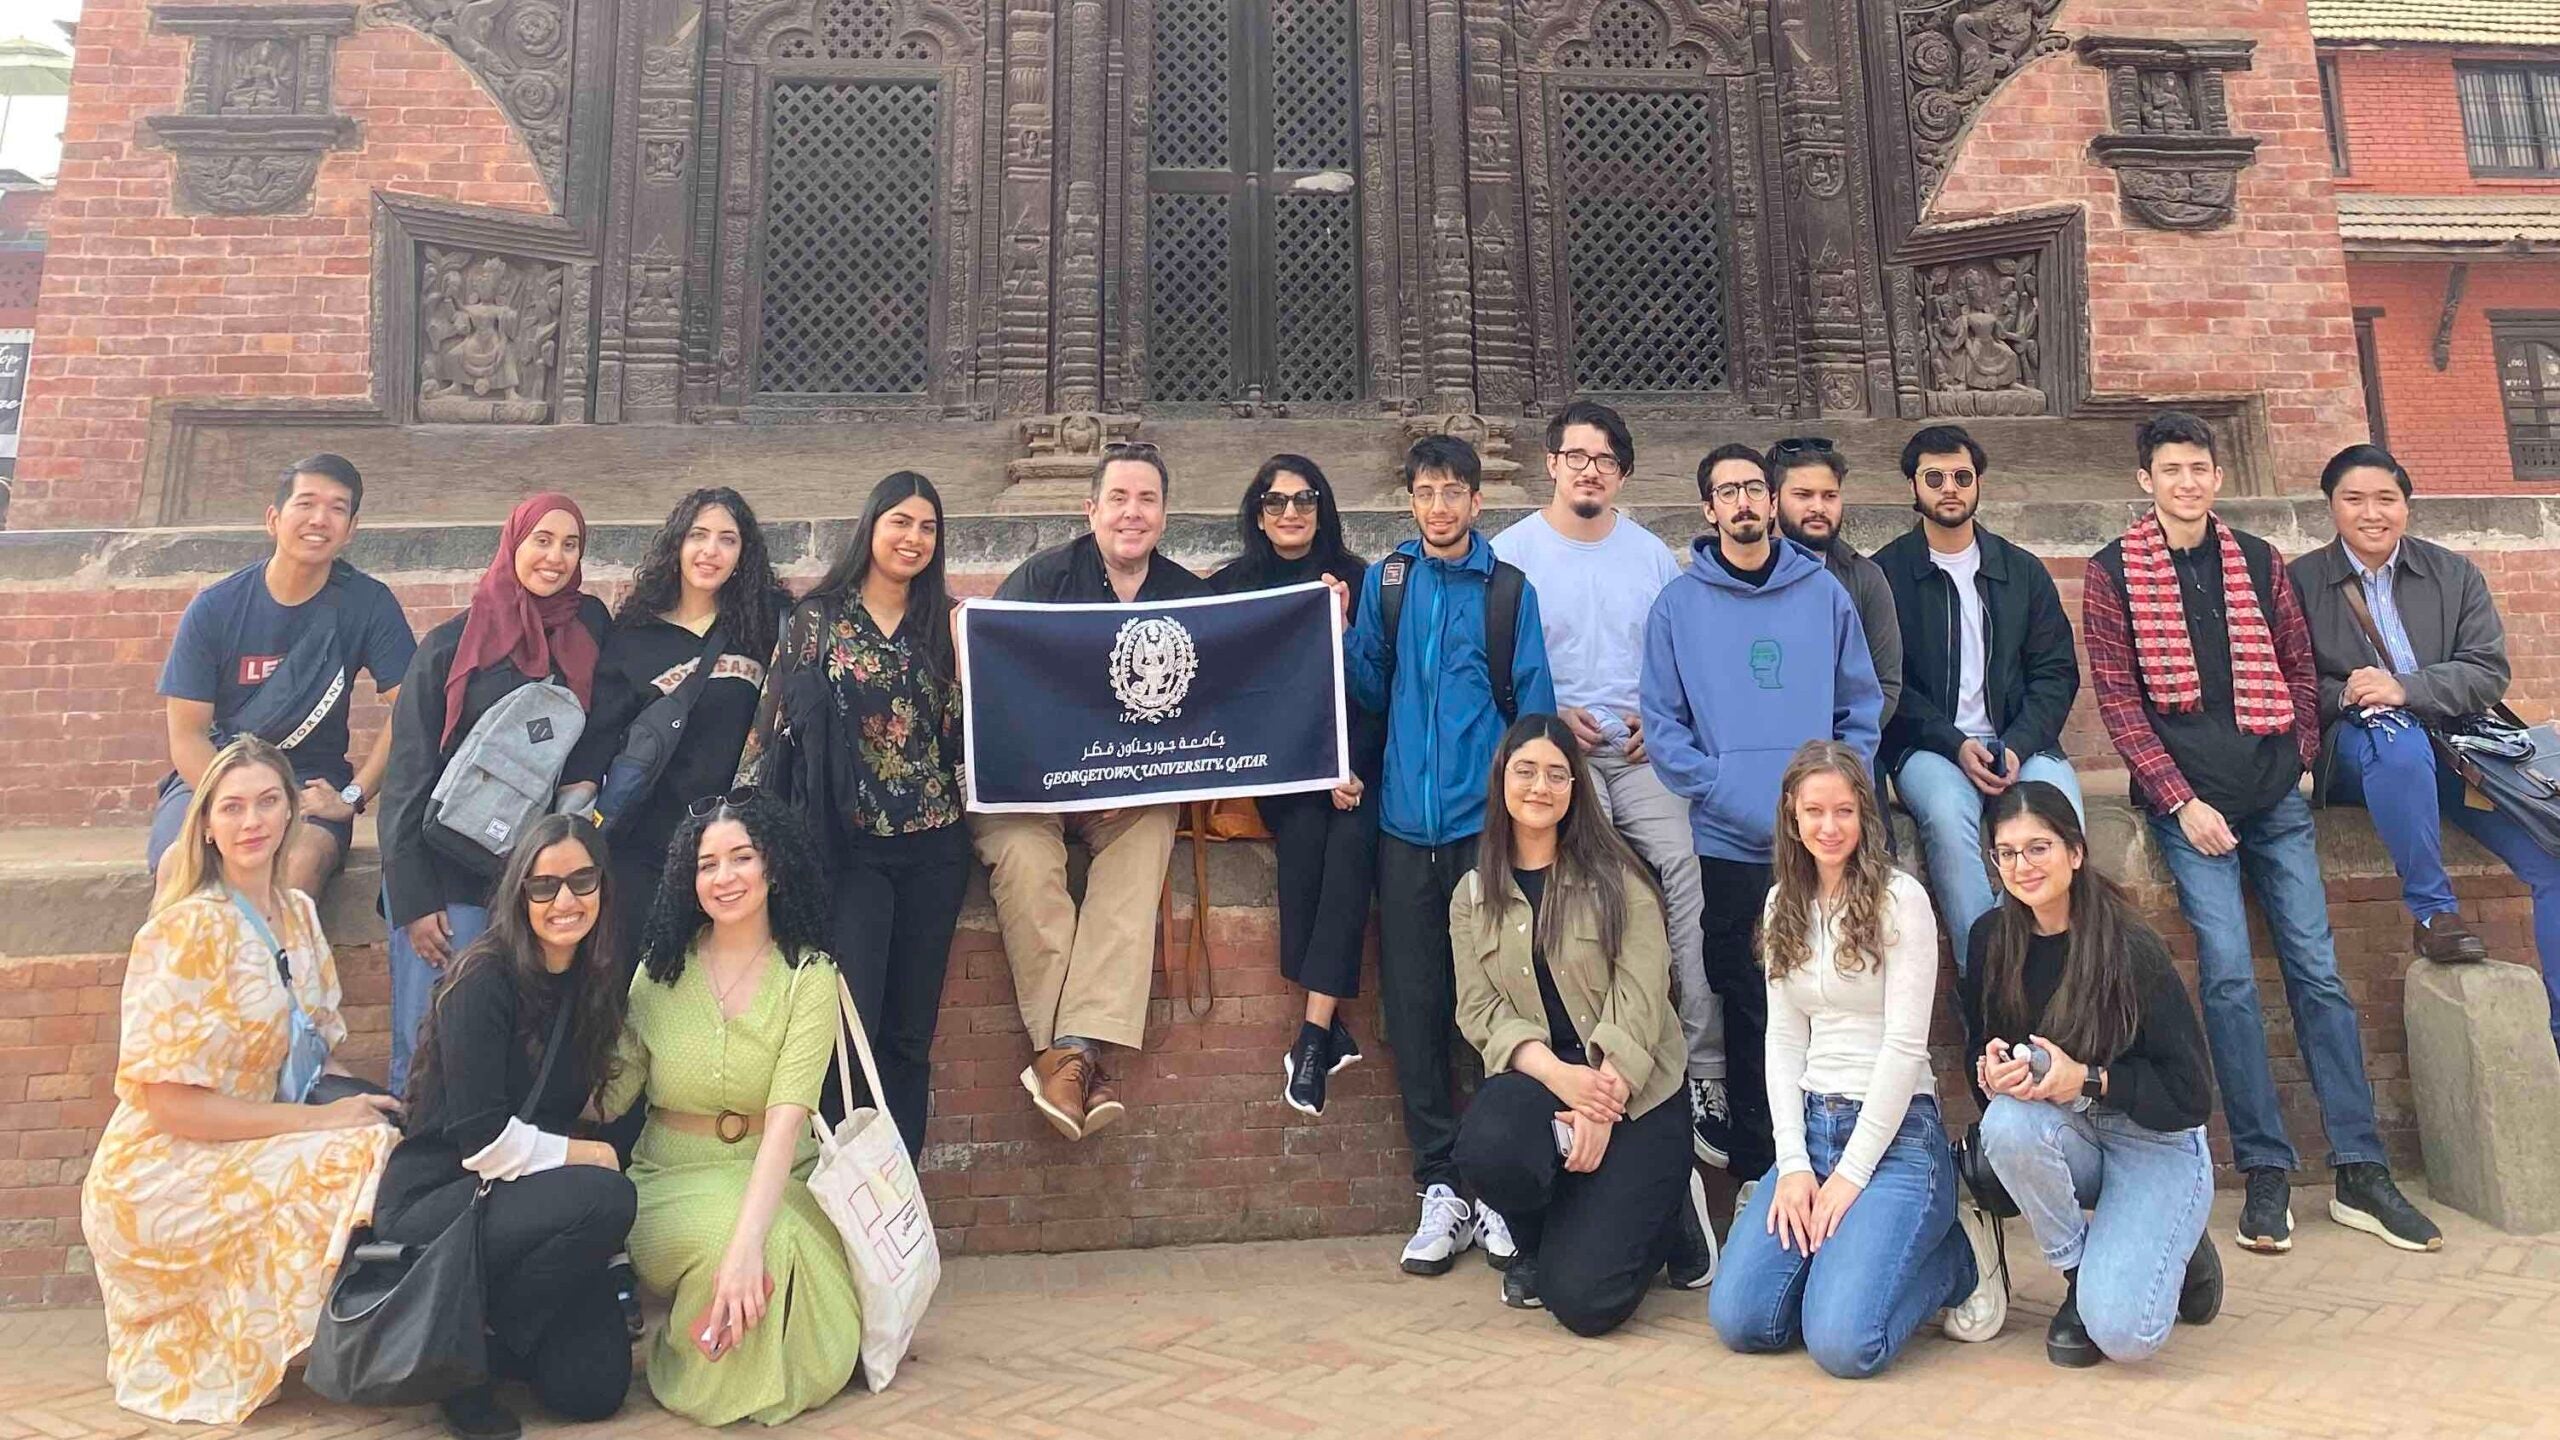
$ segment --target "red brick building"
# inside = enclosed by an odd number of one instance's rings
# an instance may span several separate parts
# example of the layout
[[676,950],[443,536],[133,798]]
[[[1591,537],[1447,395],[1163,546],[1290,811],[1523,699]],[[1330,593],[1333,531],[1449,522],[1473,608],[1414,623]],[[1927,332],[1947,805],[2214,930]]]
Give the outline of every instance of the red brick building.
[[2442,0],[2422,5],[2379,0],[2311,0],[2337,197],[2365,389],[2375,433],[2434,491],[2534,490],[2560,482],[2560,7],[2535,0]]

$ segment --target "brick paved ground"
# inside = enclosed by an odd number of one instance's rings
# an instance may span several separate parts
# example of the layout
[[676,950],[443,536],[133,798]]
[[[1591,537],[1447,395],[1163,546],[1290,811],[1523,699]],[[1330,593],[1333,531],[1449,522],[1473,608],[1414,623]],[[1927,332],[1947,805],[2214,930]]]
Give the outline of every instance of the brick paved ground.
[[[2327,1223],[2317,1191],[2296,1195],[2303,1234],[2293,1255],[2270,1260],[2225,1251],[2233,1288],[2220,1321],[2181,1332],[2151,1366],[2061,1373],[2044,1362],[2040,1335],[2060,1281],[2027,1260],[2008,1334],[1985,1347],[1959,1347],[1927,1331],[1887,1376],[1861,1385],[1824,1379],[1802,1355],[1745,1358],[1724,1353],[1707,1330],[1704,1297],[1657,1292],[1625,1331],[1601,1341],[1576,1341],[1545,1317],[1502,1310],[1494,1274],[1472,1257],[1450,1276],[1426,1282],[1395,1274],[1391,1239],[955,1260],[917,1353],[886,1396],[850,1395],[788,1428],[799,1434],[841,1436],[1204,1436],[1450,1434],[1470,1437],[1623,1435],[1856,1436],[1868,1440],[1908,1435],[2478,1437],[2560,1435],[2560,1236],[2517,1240],[2448,1214],[2445,1253],[2407,1256]],[[79,1440],[167,1433],[114,1408],[102,1379],[101,1321],[94,1311],[0,1315],[0,1440]],[[325,1407],[294,1386],[245,1430],[261,1440],[403,1440],[440,1434],[423,1410],[383,1415]],[[687,1434],[693,1427],[654,1408],[643,1393],[595,1439]],[[2225,1195],[2214,1225],[2226,1235],[2238,1202]]]

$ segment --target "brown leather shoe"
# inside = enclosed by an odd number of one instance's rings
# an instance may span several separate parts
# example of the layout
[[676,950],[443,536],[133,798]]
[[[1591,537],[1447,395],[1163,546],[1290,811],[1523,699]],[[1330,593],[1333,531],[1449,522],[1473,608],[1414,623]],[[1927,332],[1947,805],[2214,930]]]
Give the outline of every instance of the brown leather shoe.
[[1084,1115],[1083,1134],[1089,1137],[1124,1118],[1125,1108],[1107,1082],[1108,1078],[1097,1063],[1090,1066],[1084,1097]]
[[1079,1048],[1068,1046],[1042,1050],[1019,1077],[1039,1110],[1060,1133],[1070,1140],[1080,1140],[1086,1132],[1087,1118],[1086,1096],[1092,1069],[1091,1059]]
[[2413,946],[2420,957],[2433,962],[2447,964],[2484,962],[2488,957],[2484,942],[2460,922],[2457,916],[2449,912],[2418,923],[2413,927]]

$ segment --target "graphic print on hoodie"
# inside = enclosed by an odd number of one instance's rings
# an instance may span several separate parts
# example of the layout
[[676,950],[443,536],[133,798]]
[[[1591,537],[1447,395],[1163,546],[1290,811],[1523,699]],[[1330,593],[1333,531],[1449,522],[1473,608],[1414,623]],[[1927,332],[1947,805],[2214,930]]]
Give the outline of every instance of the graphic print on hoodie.
[[1878,744],[1882,694],[1854,601],[1818,558],[1792,541],[1778,539],[1775,570],[1757,589],[1731,575],[1711,551],[1715,539],[1693,539],[1689,566],[1657,599],[1647,622],[1641,695],[1646,751],[1667,788],[1689,800],[1696,853],[1737,862],[1770,863],[1782,773],[1797,749],[1811,739],[1841,739],[1871,761]]

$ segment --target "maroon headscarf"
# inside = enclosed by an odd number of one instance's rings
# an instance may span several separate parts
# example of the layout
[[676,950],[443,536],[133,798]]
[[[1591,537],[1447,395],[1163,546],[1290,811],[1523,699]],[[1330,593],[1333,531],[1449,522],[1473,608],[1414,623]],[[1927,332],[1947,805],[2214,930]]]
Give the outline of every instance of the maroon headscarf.
[[463,709],[465,688],[472,674],[503,661],[536,680],[549,677],[555,666],[582,706],[589,702],[600,647],[581,621],[583,566],[573,567],[567,586],[550,597],[536,597],[522,585],[516,574],[516,551],[545,515],[562,510],[576,518],[583,538],[588,528],[580,506],[564,494],[545,492],[528,497],[515,508],[503,529],[495,556],[474,588],[461,638],[445,686],[446,715],[440,745],[449,745]]

